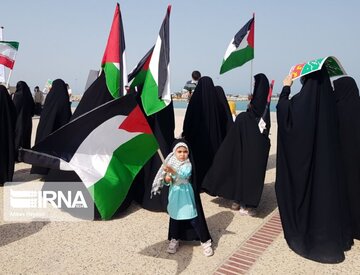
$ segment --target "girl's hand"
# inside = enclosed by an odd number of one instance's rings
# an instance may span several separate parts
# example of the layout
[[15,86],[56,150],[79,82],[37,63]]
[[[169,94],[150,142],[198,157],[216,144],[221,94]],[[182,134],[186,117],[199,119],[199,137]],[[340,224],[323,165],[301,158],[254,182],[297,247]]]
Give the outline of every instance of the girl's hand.
[[170,166],[169,165],[165,165],[164,167],[164,171],[167,173],[170,173],[175,174],[175,170]]
[[172,182],[172,179],[170,175],[166,174],[164,178],[165,182],[168,183]]

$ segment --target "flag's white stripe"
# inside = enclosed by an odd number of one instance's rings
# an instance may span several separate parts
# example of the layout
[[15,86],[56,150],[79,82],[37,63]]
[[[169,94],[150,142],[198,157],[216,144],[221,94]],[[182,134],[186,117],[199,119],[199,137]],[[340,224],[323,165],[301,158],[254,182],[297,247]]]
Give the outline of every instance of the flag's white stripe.
[[111,118],[93,130],[81,144],[69,163],[84,183],[87,188],[94,184],[104,176],[112,157],[114,151],[120,146],[141,133],[131,133],[121,129],[118,129],[121,124],[127,117],[119,115]]
[[236,50],[236,48],[234,44],[233,45],[234,39],[235,38],[233,38],[230,43],[226,51],[224,56],[224,60],[225,60],[229,57],[232,52]]
[[[128,94],[127,93],[125,86],[129,85],[128,84],[128,79],[127,68],[126,57],[125,50],[122,55],[122,62],[123,68],[122,72],[119,73],[122,73],[123,85],[124,85],[123,90],[124,95]],[[121,90],[121,87],[120,88]]]
[[[5,67],[4,65],[0,65],[0,83],[4,83],[6,82],[5,75]],[[3,40],[3,30],[1,27],[0,32],[0,40]]]
[[9,44],[5,43],[0,43],[0,53],[3,55],[8,57],[9,59],[14,60],[16,55],[17,50],[10,46]]
[[234,41],[234,37],[231,41],[226,51],[224,56],[224,60],[226,60],[234,51],[238,51],[243,49],[247,47],[248,46],[248,42],[247,40],[250,30],[248,32],[243,39],[237,48],[235,46],[233,43]]
[[164,91],[162,93],[162,99],[165,101],[166,105],[170,104],[171,100],[170,83],[170,62],[167,67],[167,76],[166,85],[165,83]]
[[155,81],[157,86],[158,86],[158,75],[159,61],[161,46],[162,41],[160,36],[158,36],[154,49],[152,55],[149,65],[149,68],[152,75]]
[[120,63],[113,62],[114,66],[119,70],[120,70]]

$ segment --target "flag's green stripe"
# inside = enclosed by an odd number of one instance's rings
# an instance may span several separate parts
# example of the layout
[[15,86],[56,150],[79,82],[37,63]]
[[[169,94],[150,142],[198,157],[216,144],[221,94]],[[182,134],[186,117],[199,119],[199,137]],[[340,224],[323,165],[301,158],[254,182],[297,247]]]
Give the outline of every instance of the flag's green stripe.
[[90,192],[102,218],[103,219],[110,219],[122,203],[124,200],[135,177],[142,167],[156,151],[158,147],[158,144],[153,134],[140,134],[119,147],[114,152],[104,177],[89,188]]
[[153,114],[157,112],[166,107],[166,103],[160,98],[159,100],[158,91],[158,86],[152,75],[150,69],[147,74],[141,96],[142,100],[143,107],[145,112],[148,116]]
[[106,81],[107,87],[109,91],[114,98],[119,98],[120,80],[120,72],[119,70],[113,63],[109,62],[110,63],[105,63],[104,68]]
[[242,65],[248,61],[253,59],[254,57],[254,49],[249,46],[245,48],[237,51],[232,52],[226,60],[224,60],[220,70],[220,74],[224,73],[234,68],[238,67]]
[[134,86],[144,85],[145,80],[147,72],[147,70],[141,70],[137,75],[132,82],[130,86],[132,88],[136,87]]

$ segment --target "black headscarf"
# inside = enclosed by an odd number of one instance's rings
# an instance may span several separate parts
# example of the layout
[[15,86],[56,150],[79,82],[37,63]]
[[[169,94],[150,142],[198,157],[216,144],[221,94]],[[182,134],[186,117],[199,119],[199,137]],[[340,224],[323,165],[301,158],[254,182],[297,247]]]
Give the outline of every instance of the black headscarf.
[[223,132],[227,133],[230,129],[234,123],[233,120],[229,104],[227,100],[226,95],[222,87],[220,86],[215,86],[217,93],[216,93],[219,98],[219,101],[221,105],[223,110],[221,111],[225,113],[227,118],[227,123],[223,126],[226,126],[225,131],[223,128],[222,131]]
[[263,188],[268,156],[270,148],[270,142],[267,133],[262,134],[258,126],[259,118],[263,113],[265,108],[269,87],[269,83],[267,77],[263,74],[257,74],[255,78],[254,96],[251,102],[251,107],[245,112],[240,113],[237,117],[233,126],[224,140],[215,157],[213,163],[206,176],[203,183],[203,187],[208,194],[215,196],[219,196],[240,202],[248,206],[257,207],[260,200]]
[[16,111],[15,107],[7,90],[3,85],[0,85],[0,185],[3,185],[3,183],[8,181],[12,181],[14,171],[15,155],[15,146],[14,142],[15,138]]
[[32,122],[32,118],[34,114],[34,101],[30,89],[27,84],[23,81],[19,81],[16,86],[16,90],[14,94],[13,100],[17,113],[17,119],[15,133],[15,146],[16,152],[20,147],[30,149],[31,147]]
[[343,178],[343,182],[346,186],[350,207],[351,221],[354,238],[360,239],[360,158],[360,105],[359,90],[354,79],[350,77],[343,77],[334,81],[334,90],[335,94],[339,128],[341,163],[344,170]]
[[[56,79],[52,84],[52,88],[51,89],[46,97],[43,109],[41,114],[40,119],[38,126],[36,135],[35,144],[36,144],[53,132],[62,126],[69,122],[71,115],[71,111],[69,103],[69,97],[66,85],[64,81],[60,79]],[[38,167],[33,166],[30,173],[44,174],[49,173],[47,168]]]
[[344,250],[350,249],[352,242],[348,225],[347,215],[349,210],[344,204],[345,198],[344,186],[340,182],[340,176],[338,142],[338,131],[336,119],[336,111],[335,100],[327,71],[324,67],[322,70],[308,75],[300,92],[289,100],[290,86],[284,86],[277,107],[278,134],[277,149],[276,182],[275,186],[278,204],[285,238],[290,248],[299,255],[312,260],[324,263],[337,263],[344,260]]
[[200,79],[189,102],[184,119],[183,130],[183,136],[188,142],[192,149],[194,159],[197,169],[197,183],[201,186],[203,178],[206,174],[219,147],[226,135],[226,127],[228,120],[232,120],[224,110],[225,102],[223,102],[225,97],[223,96],[219,96],[211,78],[205,76]]
[[170,219],[168,237],[168,239],[174,238],[178,240],[183,240],[187,241],[200,240],[201,242],[205,242],[211,238],[207,225],[203,209],[199,192],[199,186],[196,182],[196,175],[197,169],[192,156],[192,150],[187,141],[183,139],[176,139],[171,148],[174,148],[177,143],[182,142],[188,145],[189,151],[189,159],[192,165],[192,174],[190,180],[194,193],[195,202],[198,216],[197,217],[198,225],[200,232],[196,232],[190,222],[192,220],[175,220],[171,218]]

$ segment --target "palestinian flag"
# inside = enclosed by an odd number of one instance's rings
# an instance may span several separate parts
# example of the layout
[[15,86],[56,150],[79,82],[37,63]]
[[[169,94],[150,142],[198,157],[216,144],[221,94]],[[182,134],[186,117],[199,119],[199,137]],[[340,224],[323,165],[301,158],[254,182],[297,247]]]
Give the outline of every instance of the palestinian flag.
[[19,45],[19,42],[11,41],[0,41],[0,64],[1,64],[7,67],[12,70],[15,62],[15,60]]
[[154,47],[154,45],[145,55],[140,61],[134,69],[130,72],[128,76],[128,80],[130,84],[130,90],[134,90],[136,86],[143,86],[145,81],[146,75],[149,68],[149,65],[153,51]]
[[143,88],[141,97],[144,110],[148,116],[154,114],[170,104],[171,100],[170,87],[170,71],[169,67],[170,59],[169,21],[170,17],[171,6],[169,5],[158,36],[150,61],[148,71],[147,71]]
[[231,41],[226,51],[220,70],[220,75],[234,68],[241,66],[250,60],[254,59],[254,25],[255,21],[254,17],[248,21],[245,26],[243,26],[240,30],[234,37]]
[[140,108],[137,104],[134,95],[130,94],[111,101],[73,120],[50,135],[31,149],[21,149],[19,155],[23,162],[54,169],[75,171],[89,191],[102,218],[110,219],[124,200],[135,177],[142,167],[154,154],[158,148],[158,144]]
[[113,97],[113,98],[117,98],[126,94],[125,85],[127,85],[127,73],[126,68],[125,47],[125,43],[123,27],[119,4],[117,4],[111,28],[110,34],[108,39],[107,44],[102,61],[101,65],[105,73],[106,83],[109,91]]
[[[127,79],[125,62],[125,42],[122,27],[119,4],[117,4],[112,26],[107,45],[104,55],[102,64],[104,65],[100,75],[84,93],[76,109],[71,118],[72,120],[85,113],[107,102],[124,94],[125,86],[127,83]],[[120,60],[121,54],[123,58]],[[119,74],[122,70],[123,74]],[[112,60],[115,62],[110,62]]]

